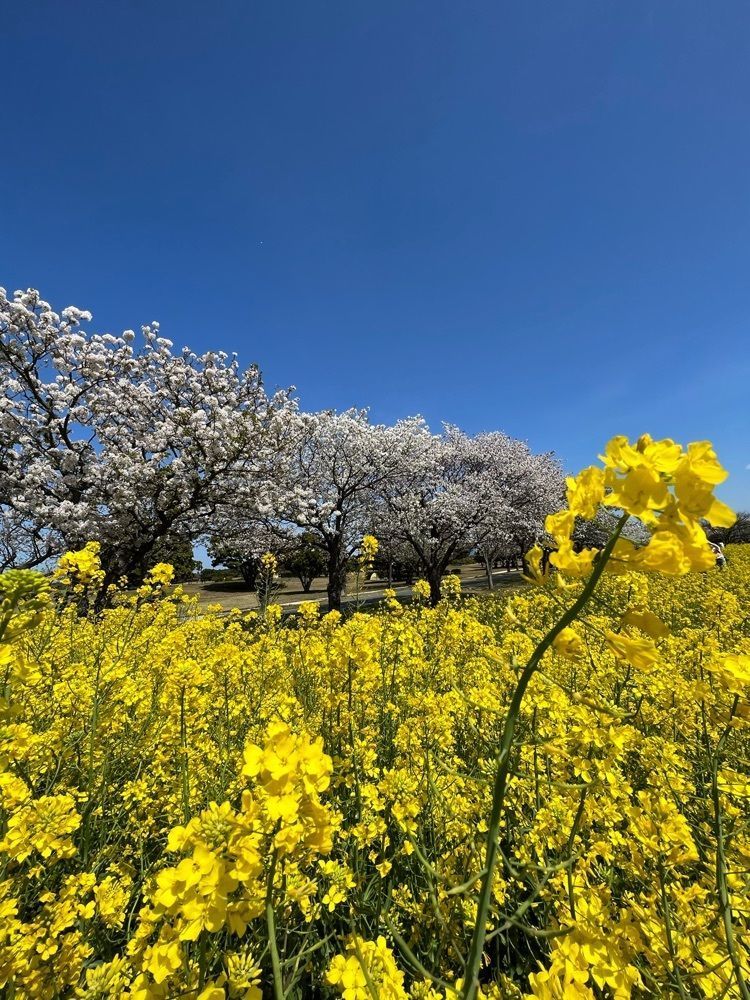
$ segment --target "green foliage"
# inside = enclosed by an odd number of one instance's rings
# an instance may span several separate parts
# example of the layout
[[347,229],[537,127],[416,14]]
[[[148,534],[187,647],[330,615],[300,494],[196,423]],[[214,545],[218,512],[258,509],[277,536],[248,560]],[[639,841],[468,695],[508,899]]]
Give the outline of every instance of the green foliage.
[[290,552],[283,556],[283,566],[286,571],[299,579],[304,592],[308,593],[315,578],[325,575],[327,566],[325,554],[312,540],[313,536],[304,533],[299,544]]
[[130,584],[140,585],[148,571],[159,563],[167,563],[174,567],[174,582],[179,583],[191,581],[200,567],[199,563],[194,559],[192,542],[188,539],[178,536],[171,535],[157,541],[147,557],[135,573],[131,575]]

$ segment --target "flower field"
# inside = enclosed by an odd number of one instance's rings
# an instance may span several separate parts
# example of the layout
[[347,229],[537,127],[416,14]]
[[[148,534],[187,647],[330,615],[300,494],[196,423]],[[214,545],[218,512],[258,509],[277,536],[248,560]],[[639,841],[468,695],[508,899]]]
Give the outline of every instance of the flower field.
[[[636,447],[610,445],[604,465],[568,482],[568,509],[547,519],[557,543],[552,577],[529,555],[531,584],[507,595],[462,600],[455,578],[432,609],[421,584],[408,608],[389,597],[375,613],[343,618],[306,603],[289,622],[273,604],[264,613],[222,617],[169,588],[170,568],[157,566],[136,595],[123,593],[100,615],[87,614],[87,591],[99,572],[95,546],[64,557],[53,583],[32,572],[11,571],[0,577],[0,661],[5,690],[0,706],[0,983],[7,998],[177,998],[343,997],[352,1000],[473,996],[504,997],[746,997],[750,971],[748,900],[750,861],[750,550],[730,546],[727,570],[718,572],[695,517],[727,518],[710,489],[719,479],[706,450],[676,454],[646,438]],[[643,550],[614,537],[603,553],[567,545],[574,516],[592,516],[606,492],[609,505],[645,520],[653,538]]]

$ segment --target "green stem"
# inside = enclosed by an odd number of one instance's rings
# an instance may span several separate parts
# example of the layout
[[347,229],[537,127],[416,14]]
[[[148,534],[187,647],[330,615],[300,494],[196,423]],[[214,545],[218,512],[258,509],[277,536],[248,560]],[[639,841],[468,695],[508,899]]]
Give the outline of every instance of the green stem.
[[91,728],[88,753],[87,801],[84,809],[82,839],[82,860],[85,865],[88,858],[91,835],[91,820],[94,804],[93,788],[95,751],[99,709],[99,691],[101,671],[101,661],[97,657],[97,663],[91,715]]
[[275,1000],[284,1000],[285,995],[282,976],[281,967],[276,938],[275,917],[273,903],[273,882],[277,861],[277,854],[274,849],[271,867],[269,873],[266,892],[265,911],[272,965],[274,996]]
[[589,787],[587,784],[582,791],[578,807],[570,833],[566,848],[566,855],[571,858],[571,863],[567,872],[567,880],[569,903],[569,907],[572,920],[576,919],[573,877],[574,860],[572,858],[572,852],[575,839],[580,823],[582,819]]
[[478,994],[479,982],[478,977],[487,930],[486,926],[491,900],[493,878],[498,859],[499,833],[510,766],[510,756],[521,705],[527,688],[543,657],[559,634],[575,620],[587,603],[593,592],[629,515],[623,513],[615,531],[597,558],[591,575],[579,597],[547,634],[537,647],[522,672],[511,700],[497,757],[489,826],[487,834],[484,871],[469,956],[464,972],[463,1000],[472,1000]]
[[382,913],[382,918],[390,934],[407,960],[412,966],[414,970],[425,978],[444,989],[448,987],[447,983],[439,977],[430,972],[419,960],[415,955],[386,913]]
[[187,729],[185,709],[185,686],[183,685],[180,691],[180,759],[182,804],[184,823],[188,822],[190,818],[190,802],[189,769],[187,737]]
[[660,859],[658,869],[661,899],[665,925],[665,932],[668,950],[670,957],[675,978],[677,983],[678,991],[682,1000],[687,1000],[687,995],[684,988],[680,974],[678,958],[674,944],[672,932],[670,908],[666,890],[665,872],[662,861]]
[[358,944],[356,936],[352,936],[352,940],[354,945],[354,950],[359,964],[365,979],[367,990],[370,996],[371,1000],[379,1000],[379,992],[373,980],[364,957]]

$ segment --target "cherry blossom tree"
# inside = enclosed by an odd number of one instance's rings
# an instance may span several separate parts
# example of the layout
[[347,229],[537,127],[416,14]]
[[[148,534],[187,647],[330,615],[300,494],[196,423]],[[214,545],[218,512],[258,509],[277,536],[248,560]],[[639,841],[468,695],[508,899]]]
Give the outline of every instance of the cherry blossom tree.
[[275,526],[278,532],[292,537],[302,532],[325,553],[328,579],[327,590],[329,609],[340,609],[345,588],[347,568],[371,522],[374,500],[398,468],[408,461],[408,451],[425,426],[419,418],[411,418],[390,427],[370,423],[366,411],[351,409],[340,413],[331,410],[314,413],[298,413],[295,419],[296,427],[290,434],[285,470],[277,485]]
[[236,358],[220,353],[173,352],[172,343],[160,335],[158,323],[142,327],[140,347],[132,330],[117,336],[87,332],[91,314],[71,306],[58,313],[33,290],[15,293],[11,299],[0,288],[0,503],[5,521],[29,524],[47,546],[75,548],[92,539],[101,542],[106,586],[142,563],[157,542],[173,532],[191,536],[225,496],[230,484],[242,479],[245,499],[256,496],[259,506],[286,437],[285,428],[295,408],[284,391],[268,397],[256,366],[242,371]]
[[372,533],[378,537],[379,548],[373,564],[373,568],[389,586],[396,581],[401,581],[410,585],[418,578],[420,566],[419,559],[411,546],[388,533],[387,525],[384,520],[380,525],[372,527]]
[[710,542],[718,542],[725,544],[750,543],[750,512],[740,510],[733,525],[729,527],[715,527],[706,522],[702,522]]
[[494,588],[493,568],[500,559],[523,560],[523,556],[544,532],[544,521],[547,515],[560,509],[564,496],[564,483],[560,465],[550,453],[533,454],[523,442],[513,440],[497,431],[478,436],[476,442],[494,457],[487,463],[488,474],[492,476],[499,472],[497,462],[509,461],[509,469],[489,487],[495,492],[492,506],[469,530],[469,545],[483,561],[489,590]]
[[28,569],[41,566],[55,557],[60,549],[60,540],[43,526],[9,508],[3,508],[0,503],[0,573],[10,568]]
[[[593,518],[589,519],[577,518],[572,535],[574,549],[591,548],[603,549],[616,529],[618,517],[610,508],[601,507]],[[639,546],[647,544],[650,536],[647,527],[639,520],[631,518],[620,533],[620,537],[630,541]]]
[[203,538],[214,566],[222,565],[238,571],[249,589],[255,589],[262,555],[269,552],[282,559],[292,550],[293,542],[261,519],[259,513],[250,506],[245,511],[237,500],[239,493],[233,491],[228,504],[226,497],[208,519],[207,529]]
[[470,436],[449,425],[441,435],[420,436],[416,447],[403,449],[408,458],[386,482],[381,494],[380,518],[382,532],[408,543],[417,555],[430,586],[432,603],[440,599],[441,579],[451,560],[461,548],[493,545],[498,539],[504,541],[516,532],[541,532],[544,515],[558,506],[562,491],[562,477],[558,464],[549,456],[533,455],[526,444],[497,432]]

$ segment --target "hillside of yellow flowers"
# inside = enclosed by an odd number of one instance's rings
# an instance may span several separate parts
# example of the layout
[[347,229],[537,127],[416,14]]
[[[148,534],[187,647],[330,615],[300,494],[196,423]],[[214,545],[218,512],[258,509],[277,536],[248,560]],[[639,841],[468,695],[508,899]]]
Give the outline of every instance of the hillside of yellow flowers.
[[[557,547],[547,570],[531,552],[528,585],[511,595],[464,599],[454,578],[436,608],[428,607],[420,584],[409,607],[388,596],[376,612],[345,618],[309,603],[282,624],[279,607],[224,618],[170,587],[171,568],[158,565],[136,595],[122,593],[102,614],[89,613],[89,596],[100,573],[95,546],[64,556],[52,579],[14,570],[0,577],[0,983],[6,998],[115,998],[137,1000],[310,997],[356,1000],[485,996],[499,998],[747,997],[750,972],[748,901],[750,854],[750,550],[730,546],[727,568],[720,573],[697,519],[726,523],[732,516],[711,493],[723,472],[708,444],[680,446],[646,439],[610,442],[603,463],[568,481],[568,509],[547,519]],[[614,536],[603,551],[576,551],[569,540],[575,517],[593,517],[601,502],[647,523],[652,540],[642,549]]]

